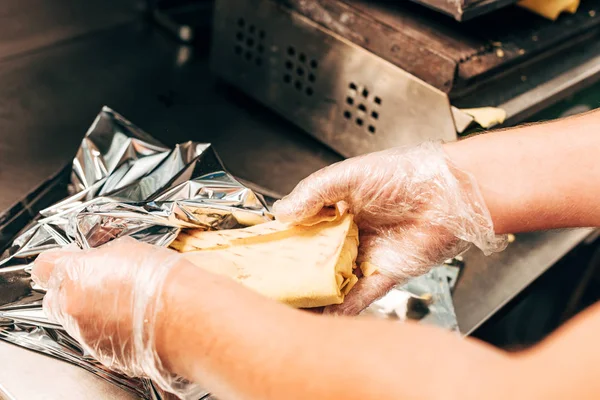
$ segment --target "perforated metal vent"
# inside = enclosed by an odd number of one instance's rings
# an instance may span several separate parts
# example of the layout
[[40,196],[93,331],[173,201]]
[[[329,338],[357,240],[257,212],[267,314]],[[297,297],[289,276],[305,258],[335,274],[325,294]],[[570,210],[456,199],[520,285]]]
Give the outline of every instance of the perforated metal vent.
[[264,60],[265,46],[266,32],[243,18],[239,18],[237,21],[237,27],[235,35],[234,53],[249,63],[259,66],[263,65]]
[[245,1],[239,0],[215,0],[211,56],[211,68],[220,77],[294,123],[344,156],[350,157],[399,145],[413,144],[432,139],[456,140],[456,127],[447,95],[351,41],[345,40],[317,23],[300,15],[282,1],[268,0]]
[[284,63],[283,82],[292,86],[299,92],[303,92],[307,96],[312,96],[314,93],[314,85],[317,79],[318,66],[318,62],[315,58],[311,58],[305,53],[296,49],[294,46],[288,46],[285,52]]
[[380,117],[380,107],[382,104],[382,100],[379,96],[372,94],[366,86],[360,86],[353,82],[348,85],[347,95],[345,101],[346,106],[344,113],[344,118],[354,123],[359,127],[364,127],[370,134],[375,134],[377,130],[377,123]]

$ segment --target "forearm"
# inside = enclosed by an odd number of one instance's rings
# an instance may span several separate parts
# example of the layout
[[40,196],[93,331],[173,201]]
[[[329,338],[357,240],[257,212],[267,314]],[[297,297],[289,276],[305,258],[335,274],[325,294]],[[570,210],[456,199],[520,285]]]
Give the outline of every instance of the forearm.
[[512,362],[506,355],[481,344],[462,340],[456,335],[418,325],[393,323],[385,321],[323,317],[291,309],[264,298],[227,279],[211,275],[189,265],[177,268],[169,278],[166,291],[164,319],[159,332],[159,354],[173,371],[206,385],[224,398],[290,399],[295,398],[391,399],[400,398],[447,398],[449,393],[461,393],[463,398],[480,398],[494,389],[495,383],[505,381]]
[[549,123],[528,126],[482,135],[445,145],[445,150],[456,166],[474,175],[480,187],[486,203],[491,213],[497,233],[517,232],[556,228],[591,226],[600,226],[600,113],[596,112]]

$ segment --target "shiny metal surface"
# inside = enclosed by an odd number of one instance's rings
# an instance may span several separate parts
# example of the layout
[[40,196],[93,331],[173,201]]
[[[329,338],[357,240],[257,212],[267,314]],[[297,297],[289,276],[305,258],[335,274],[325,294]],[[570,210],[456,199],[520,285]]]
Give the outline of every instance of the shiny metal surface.
[[458,21],[466,21],[491,12],[515,3],[518,1],[516,0],[412,0],[437,11],[452,16]]
[[169,149],[109,108],[104,107],[84,137],[73,161],[69,189],[70,195],[51,206],[40,211],[41,218],[17,237],[0,260],[0,318],[23,319],[15,313],[17,308],[25,308],[28,313],[39,308],[40,290],[32,286],[28,276],[28,270],[33,259],[39,252],[76,242],[82,248],[96,247],[118,237],[130,235],[139,240],[158,245],[169,245],[184,226],[208,229],[230,229],[273,220],[263,198],[242,185],[226,172],[214,150],[209,144],[186,142]]
[[592,85],[600,80],[600,54],[577,66],[539,85],[532,89],[505,102],[499,106],[507,112],[507,118],[504,124],[509,126],[524,120],[530,117],[536,113],[583,88],[588,87]]
[[0,167],[0,209],[4,210],[22,199],[34,188],[70,162],[90,122],[105,103],[110,103],[144,128],[152,128],[161,141],[168,145],[187,140],[212,142],[233,175],[283,194],[290,191],[298,181],[316,170],[341,159],[290,124],[259,107],[253,102],[217,82],[210,72],[202,49],[190,49],[186,61],[181,60],[181,47],[157,29],[140,21],[93,35],[81,40],[68,42],[0,63]]
[[440,327],[457,333],[459,329],[451,295],[451,279],[458,274],[458,268],[449,266],[439,266],[434,268],[425,275],[412,279],[404,285],[398,286],[369,306],[361,315],[383,319],[404,321],[413,320]]
[[511,243],[506,251],[487,257],[477,251],[471,251],[464,256],[466,266],[453,294],[453,298],[460,329],[465,335],[471,333],[565,255],[595,231],[590,229],[574,229],[532,233],[517,235],[515,242]]
[[43,400],[66,399],[89,400],[107,399],[126,400],[134,400],[139,398],[97,377],[78,367],[20,348],[8,343],[0,342],[0,354],[3,360],[10,360],[10,368],[0,367],[0,399],[15,400]]
[[[212,141],[223,150],[221,156],[235,174],[283,193],[290,190],[299,179],[339,158],[293,127],[215,82],[209,73],[207,64],[201,50],[191,51],[182,62],[181,47],[141,21],[49,47],[32,53],[0,62],[0,163],[0,210],[9,207],[69,162],[90,122],[104,103],[109,102],[131,114],[145,127],[153,128],[166,144],[192,139]],[[0,348],[0,359],[27,358],[29,364],[11,363],[11,371],[0,370],[0,384],[18,399],[36,398],[35,390],[46,399],[79,399],[81,391],[89,391],[89,398],[131,398],[121,392],[107,392],[96,384],[97,379],[93,375],[64,363],[4,343]],[[40,384],[32,385],[32,376],[56,376],[55,385],[40,385],[50,380],[40,380]],[[44,365],[51,365],[51,375]]]
[[455,140],[456,136],[454,121],[447,95],[395,66],[332,32],[326,30],[298,13],[288,11],[284,6],[269,0],[250,2],[239,0],[217,0],[213,30],[212,63],[215,72],[299,126],[344,156],[353,156],[405,144],[414,144],[429,139]]
[[58,42],[71,39],[129,22],[138,18],[141,5],[139,0],[109,0],[105,1],[91,0],[83,2],[79,0],[53,0],[49,2],[45,0],[23,0],[19,1],[5,0],[0,6],[0,59],[18,56],[44,47],[53,45]]
[[453,101],[453,105],[461,109],[468,108],[490,106],[507,108],[507,119],[503,125],[508,126],[523,122],[540,110],[560,101],[581,90],[593,85],[598,79],[598,58],[600,54],[600,36],[597,29],[592,29],[574,43],[566,42],[557,47],[553,48],[553,53],[542,62],[538,60],[529,64],[525,64],[516,70],[505,74],[501,80],[480,85],[474,84],[470,93],[459,99]]

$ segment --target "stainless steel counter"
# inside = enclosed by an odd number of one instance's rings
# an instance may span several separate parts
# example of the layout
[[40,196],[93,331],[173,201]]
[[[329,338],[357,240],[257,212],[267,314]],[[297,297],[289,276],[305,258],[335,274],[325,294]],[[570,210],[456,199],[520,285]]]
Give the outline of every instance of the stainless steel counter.
[[112,384],[78,367],[49,358],[4,342],[0,342],[0,357],[4,364],[0,369],[0,399],[29,399],[33,400],[42,399],[48,400],[53,399],[66,399],[89,400],[107,399],[132,400],[137,398]]
[[[66,21],[47,22],[45,32],[35,32],[36,20],[31,21],[32,28],[18,37],[28,34],[36,40],[27,41],[26,52],[17,51],[23,46],[9,45],[0,40],[0,210],[6,209],[70,161],[84,133],[102,106],[108,105],[169,145],[189,139],[212,142],[232,173],[278,193],[287,193],[301,178],[341,158],[274,114],[215,81],[208,68],[206,57],[202,50],[180,46],[159,30],[150,26],[133,11],[114,10],[118,2],[94,0],[94,13],[79,13],[77,28],[65,31]],[[461,330],[470,332],[584,238],[588,232],[582,230],[524,235],[504,253],[485,259],[475,252],[467,256],[468,265],[454,295]],[[0,342],[0,390],[17,399],[128,398],[125,394],[109,386],[90,374],[73,366]],[[55,0],[52,6],[72,9],[74,0]],[[34,0],[4,0],[17,8],[18,3],[33,5]],[[6,26],[0,16],[0,39]],[[34,12],[31,18],[44,16],[45,12]],[[40,40],[40,34],[57,40]]]
[[[213,142],[224,162],[235,175],[282,193],[291,190],[298,181],[312,172],[341,158],[290,124],[218,83],[208,69],[207,57],[202,51],[180,46],[161,30],[150,26],[139,15],[136,22],[96,31],[22,54],[4,57],[0,50],[0,176],[3,188],[0,194],[0,210],[8,207],[71,160],[80,140],[102,106],[109,106],[168,144],[191,139]],[[58,0],[54,3],[69,3],[73,1]]]

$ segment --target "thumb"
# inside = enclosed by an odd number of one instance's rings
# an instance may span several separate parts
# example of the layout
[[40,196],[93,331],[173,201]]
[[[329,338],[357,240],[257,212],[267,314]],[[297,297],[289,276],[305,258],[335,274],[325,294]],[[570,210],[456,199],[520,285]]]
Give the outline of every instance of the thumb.
[[335,315],[353,316],[357,315],[365,309],[372,303],[382,297],[394,287],[397,282],[395,278],[381,273],[375,273],[373,275],[361,278],[347,295],[342,304],[327,306],[322,314]]
[[45,289],[48,287],[48,282],[59,260],[67,256],[77,253],[82,252],[75,243],[58,249],[47,250],[39,255],[34,262],[31,273],[31,277],[35,284]]
[[436,241],[416,226],[399,230],[385,230],[361,236],[358,263],[367,262],[378,267],[379,272],[370,276],[361,278],[348,294],[342,304],[330,306],[324,310],[324,314],[345,315],[357,315],[372,303],[385,295],[395,286],[403,283],[412,277],[424,274],[435,264],[437,252]]
[[291,193],[275,203],[273,207],[273,211],[277,219],[283,222],[300,222],[317,214],[323,207],[333,205],[340,201],[347,199],[352,191],[351,182],[355,175],[353,166],[354,164],[353,160],[348,160],[335,164],[318,171],[301,181]]

